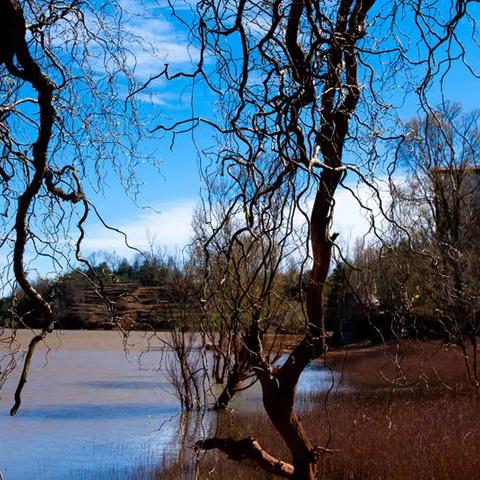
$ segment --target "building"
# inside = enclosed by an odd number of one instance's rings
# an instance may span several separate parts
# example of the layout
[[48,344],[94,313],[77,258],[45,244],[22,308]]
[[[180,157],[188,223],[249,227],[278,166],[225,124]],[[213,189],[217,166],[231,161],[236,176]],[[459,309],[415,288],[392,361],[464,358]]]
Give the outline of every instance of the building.
[[434,198],[435,216],[435,222],[437,238],[442,244],[457,249],[461,252],[479,252],[480,242],[480,167],[474,166],[467,166],[463,167],[437,167],[430,170]]

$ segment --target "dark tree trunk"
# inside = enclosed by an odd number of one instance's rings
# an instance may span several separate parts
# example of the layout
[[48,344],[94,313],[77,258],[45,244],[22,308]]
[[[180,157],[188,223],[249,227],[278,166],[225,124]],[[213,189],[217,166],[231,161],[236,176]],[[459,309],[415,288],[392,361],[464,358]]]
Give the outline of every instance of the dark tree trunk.
[[245,376],[241,373],[239,365],[236,362],[231,372],[228,374],[226,383],[221,393],[218,397],[214,406],[215,411],[216,410],[226,409],[230,402],[236,393],[241,387]]
[[[323,158],[322,169],[311,216],[309,229],[313,260],[313,265],[307,292],[307,312],[308,322],[304,338],[291,353],[283,365],[277,371],[265,359],[258,333],[257,342],[253,342],[255,323],[252,324],[251,345],[246,346],[252,357],[254,370],[262,386],[263,402],[266,413],[288,447],[292,457],[292,464],[282,470],[285,476],[299,480],[314,480],[317,473],[317,458],[322,449],[314,446],[308,437],[294,408],[296,389],[300,375],[311,361],[319,357],[325,349],[324,307],[323,302],[324,286],[329,270],[334,238],[330,238],[330,229],[334,194],[346,170],[342,163],[343,148],[349,125],[349,117],[355,110],[361,92],[358,85],[356,42],[364,33],[366,15],[375,0],[341,0],[338,4],[338,10],[332,38],[337,39],[330,44],[326,59],[327,71],[325,75],[320,111],[321,125],[315,135],[315,146],[319,148]],[[312,168],[317,160],[308,157],[302,129],[301,111],[307,106],[317,101],[314,71],[299,40],[300,27],[307,2],[300,0],[291,3],[285,33],[285,47],[288,52],[293,80],[300,86],[298,95],[290,102],[288,113],[288,132],[298,145],[295,161]],[[261,463],[265,470],[273,473],[274,462]],[[239,458],[255,458],[251,452],[246,451]],[[219,448],[220,439],[213,439],[211,448]],[[343,92],[339,99],[339,91]]]
[[[252,357],[251,352],[244,342],[242,343],[239,351],[236,356],[232,369],[228,372],[227,379],[225,386],[218,398],[214,407],[216,410],[224,409],[227,407],[234,396],[242,387],[243,382],[251,371],[252,365]],[[244,341],[248,344],[251,343],[251,340],[247,339]]]

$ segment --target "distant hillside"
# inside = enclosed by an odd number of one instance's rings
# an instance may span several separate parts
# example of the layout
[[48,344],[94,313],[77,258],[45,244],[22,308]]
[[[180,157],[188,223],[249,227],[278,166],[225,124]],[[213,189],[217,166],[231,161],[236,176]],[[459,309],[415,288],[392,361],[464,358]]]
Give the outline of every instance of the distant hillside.
[[[49,298],[56,312],[57,328],[70,329],[114,329],[119,327],[137,330],[159,330],[188,325],[191,329],[199,319],[200,309],[196,297],[193,281],[182,271],[172,264],[135,263],[131,265],[122,260],[118,268],[112,269],[104,263],[95,268],[101,281],[95,286],[89,281],[84,272],[71,272],[52,280],[38,280],[35,286],[45,297]],[[41,320],[26,297],[19,290],[14,296],[0,300],[0,325],[8,327],[13,324],[36,328],[41,326]],[[15,311],[20,315],[12,319],[12,301],[16,304]],[[99,293],[101,283],[103,298]]]
[[[156,285],[146,286],[130,281],[121,281],[105,285],[104,290],[107,299],[114,304],[117,322],[124,328],[140,330],[161,329],[169,329],[185,322],[187,316],[194,320],[194,308],[191,304],[186,312],[171,298],[163,286]],[[84,287],[73,292],[68,305],[58,311],[58,328],[112,329],[117,327],[104,301],[93,288]]]
[[[92,260],[93,270],[73,270],[53,279],[38,279],[33,286],[50,302],[55,311],[56,329],[115,329],[119,327],[130,330],[163,330],[177,328],[198,329],[202,313],[199,294],[203,280],[203,272],[191,264],[160,256],[151,256],[150,258],[138,257],[131,262],[110,257],[105,261]],[[288,271],[278,275],[278,290],[287,301],[275,312],[276,318],[272,320],[275,325],[281,325],[282,332],[296,332],[301,325],[296,307],[300,310],[300,290],[295,280],[297,273]],[[9,326],[39,328],[43,325],[31,301],[21,290],[17,289],[13,296],[0,299],[0,326]]]

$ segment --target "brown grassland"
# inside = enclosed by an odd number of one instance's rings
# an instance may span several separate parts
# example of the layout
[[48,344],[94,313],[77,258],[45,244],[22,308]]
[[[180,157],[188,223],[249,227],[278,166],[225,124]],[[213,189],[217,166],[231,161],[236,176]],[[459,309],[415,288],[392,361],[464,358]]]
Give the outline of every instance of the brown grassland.
[[[480,400],[477,389],[468,383],[461,355],[458,350],[431,343],[419,344],[407,342],[399,345],[328,353],[326,361],[328,367],[337,372],[337,381],[328,393],[300,396],[297,403],[304,425],[318,444],[336,450],[319,459],[320,479],[480,479],[480,426],[478,419]],[[165,458],[156,472],[151,472],[151,479],[184,479],[195,478],[239,480],[271,478],[246,461],[239,462],[212,451],[197,459],[189,446],[194,442],[187,440],[185,451],[174,461]],[[224,413],[215,427],[217,435],[235,437],[256,436],[263,446],[281,458],[288,459],[288,455],[279,436],[261,411],[250,413],[230,411]]]

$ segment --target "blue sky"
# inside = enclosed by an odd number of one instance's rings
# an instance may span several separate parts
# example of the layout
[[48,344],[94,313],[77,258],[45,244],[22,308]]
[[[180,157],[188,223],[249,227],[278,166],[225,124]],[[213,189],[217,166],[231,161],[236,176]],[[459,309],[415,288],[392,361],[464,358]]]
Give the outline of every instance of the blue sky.
[[[153,161],[141,164],[136,168],[139,194],[134,200],[123,191],[118,175],[114,171],[107,172],[103,192],[97,193],[86,183],[86,192],[109,224],[124,231],[128,236],[130,244],[145,250],[151,241],[172,251],[182,249],[191,237],[190,223],[193,210],[199,201],[201,184],[198,168],[199,159],[196,147],[215,144],[212,134],[207,128],[201,128],[193,136],[189,134],[179,137],[171,151],[169,137],[156,134],[141,145],[141,152],[150,155]],[[120,4],[132,13],[127,19],[126,29],[141,42],[128,45],[132,52],[131,64],[139,81],[145,81],[162,70],[164,63],[169,63],[173,71],[192,67],[198,53],[195,46],[190,46],[184,28],[171,15],[164,2],[142,2],[138,0],[122,0]],[[161,121],[172,122],[191,116],[192,100],[188,82],[174,84],[158,79],[136,98],[139,111],[149,129]],[[335,218],[334,229],[342,234],[345,244],[366,232],[369,224],[356,202],[346,190],[340,190],[336,197],[336,211],[342,213]],[[466,67],[454,66],[445,80],[445,90],[447,99],[461,102],[466,110],[480,108],[480,92],[477,79],[466,71]],[[125,246],[122,236],[105,229],[93,215],[89,220],[87,234],[83,247],[86,256],[95,251],[115,252],[121,256],[131,257],[134,253]],[[401,120],[407,121],[419,111],[414,92],[408,92],[405,102],[400,102],[399,93],[405,86],[391,84],[391,103],[403,103],[399,109]],[[194,89],[194,114],[212,118],[216,112],[215,99],[200,85]],[[469,37],[470,32],[466,25],[459,32],[470,50],[479,54],[480,50]],[[403,34],[415,36],[415,23],[407,19]],[[437,85],[430,90],[432,106],[441,99]],[[468,60],[480,72],[480,55],[472,54]],[[359,195],[366,199],[369,191],[359,186]],[[471,9],[480,16],[480,4]],[[399,72],[400,83],[403,74],[407,78],[407,72]],[[188,8],[184,5],[183,12],[188,15]],[[348,185],[355,187],[355,178]]]
[[[155,157],[159,164],[159,170],[145,165],[138,169],[141,191],[136,204],[121,191],[113,174],[108,180],[110,184],[107,195],[94,195],[94,200],[105,219],[128,234],[131,244],[144,249],[153,238],[156,243],[172,249],[181,249],[191,235],[190,224],[192,211],[199,199],[200,183],[198,168],[198,157],[194,142],[190,135],[184,135],[177,142],[173,150],[169,150],[169,138],[152,140],[142,147],[156,152]],[[132,19],[131,28],[137,33],[145,32],[146,38],[155,48],[153,57],[144,52],[137,52],[137,74],[141,80],[160,71],[164,62],[157,59],[163,58],[175,68],[184,68],[191,64],[190,56],[195,60],[196,52],[194,48],[187,49],[185,33],[169,14],[167,8],[157,8],[147,21],[140,17]],[[154,84],[150,90],[151,97],[146,93],[141,95],[142,109],[149,117],[152,113],[174,121],[190,115],[190,98],[187,92],[181,96],[179,87],[162,80]],[[465,67],[454,67],[444,82],[447,99],[461,102],[466,110],[480,107],[480,91],[477,78],[467,73]],[[342,214],[335,227],[347,238],[353,238],[366,230],[368,225],[355,201],[347,191],[340,191],[337,196],[337,208]],[[97,250],[114,250],[121,255],[131,256],[120,235],[116,238],[93,220],[90,224],[89,234],[84,246],[86,252]],[[198,90],[195,100],[195,114],[211,116],[214,109],[214,100],[206,91]],[[401,118],[406,121],[417,113],[417,105],[412,94],[400,109]],[[196,133],[197,142],[211,144],[213,140],[206,129]],[[433,105],[441,99],[438,88],[432,88],[430,98]],[[124,4],[133,11],[139,11],[139,3],[134,0],[130,0]],[[412,22],[407,22],[404,32],[415,28]],[[467,41],[469,33],[465,27],[461,32]],[[478,57],[472,56],[471,61],[478,68]]]

